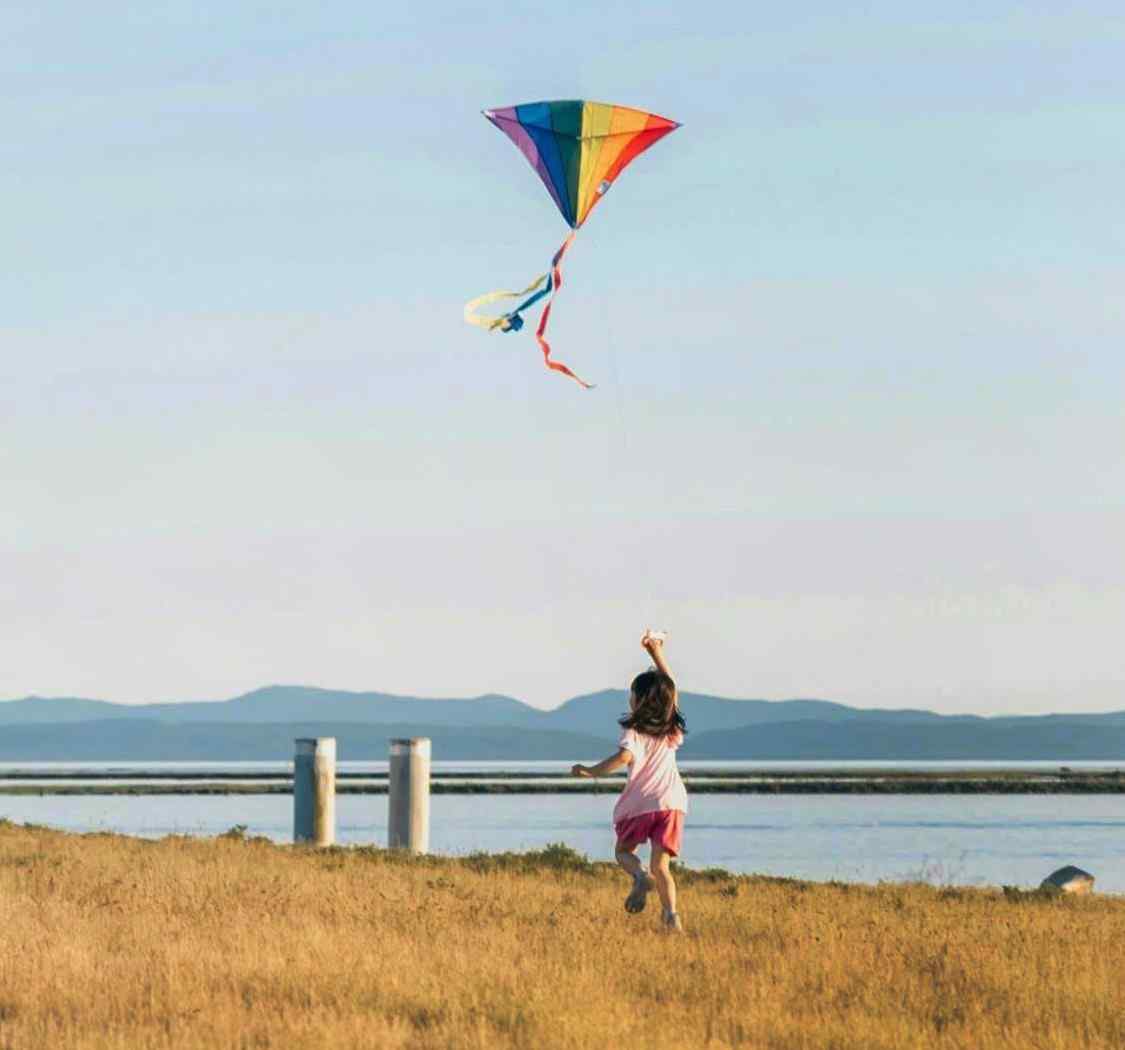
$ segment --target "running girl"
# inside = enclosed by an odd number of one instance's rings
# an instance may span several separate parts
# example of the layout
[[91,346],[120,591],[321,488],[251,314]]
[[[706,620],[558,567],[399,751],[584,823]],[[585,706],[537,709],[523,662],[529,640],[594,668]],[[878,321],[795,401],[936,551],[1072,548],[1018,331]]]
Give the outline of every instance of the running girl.
[[[656,667],[637,676],[632,682],[629,701],[630,713],[619,721],[623,730],[617,752],[593,766],[573,765],[571,774],[582,777],[598,777],[629,766],[628,781],[614,809],[613,820],[617,837],[616,860],[634,881],[624,906],[630,914],[643,911],[648,893],[655,887],[663,906],[663,923],[670,932],[683,930],[677,910],[676,887],[669,861],[680,854],[684,816],[687,809],[686,791],[677,767],[675,753],[683,741],[686,723],[678,708],[677,690],[663,652],[663,637],[646,632],[640,643],[650,655]],[[646,871],[635,850],[645,841],[651,842],[650,871]]]

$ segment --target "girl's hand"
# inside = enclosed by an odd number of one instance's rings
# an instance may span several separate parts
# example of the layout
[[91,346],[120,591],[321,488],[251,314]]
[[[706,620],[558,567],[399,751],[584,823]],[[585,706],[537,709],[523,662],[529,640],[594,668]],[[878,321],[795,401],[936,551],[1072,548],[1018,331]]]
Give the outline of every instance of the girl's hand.
[[590,777],[591,775],[583,764],[574,764],[571,769],[571,775],[577,777]]
[[647,630],[640,641],[642,646],[651,656],[657,650],[662,649],[665,638],[664,632],[654,632]]
[[671,678],[671,673],[668,663],[664,656],[663,647],[667,634],[662,631],[653,631],[649,629],[645,633],[641,641],[642,646],[649,655],[655,665],[657,670]]

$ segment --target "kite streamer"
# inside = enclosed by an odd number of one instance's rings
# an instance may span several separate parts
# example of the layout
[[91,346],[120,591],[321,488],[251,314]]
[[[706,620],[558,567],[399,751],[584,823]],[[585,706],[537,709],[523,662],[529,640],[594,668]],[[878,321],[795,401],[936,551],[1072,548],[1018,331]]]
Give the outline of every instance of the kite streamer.
[[[570,377],[586,388],[591,387],[563,363],[553,360],[545,334],[555,294],[561,286],[561,260],[595,205],[601,200],[622,170],[636,157],[680,125],[663,117],[631,108],[581,100],[534,103],[484,111],[484,115],[514,142],[539,176],[572,232],[552,258],[550,269],[521,291],[494,291],[473,299],[464,308],[465,321],[490,331],[519,331],[524,324],[522,313],[546,298],[535,334],[547,367]],[[524,299],[516,308],[496,318],[478,314],[478,308],[507,299]]]
[[[519,314],[551,291],[550,274],[544,274],[537,278],[523,291],[494,291],[478,297],[467,303],[464,309],[465,322],[490,330],[508,331],[521,329],[524,321]],[[498,317],[480,316],[476,311],[481,307],[505,299],[522,297],[534,293],[511,313]]]

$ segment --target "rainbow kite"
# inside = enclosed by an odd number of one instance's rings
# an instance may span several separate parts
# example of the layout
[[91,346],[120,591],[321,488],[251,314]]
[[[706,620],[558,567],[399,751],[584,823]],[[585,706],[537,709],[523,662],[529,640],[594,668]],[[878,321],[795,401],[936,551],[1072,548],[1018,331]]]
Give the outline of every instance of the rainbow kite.
[[[637,156],[680,125],[666,118],[631,108],[581,100],[534,103],[484,111],[484,115],[516,144],[540,177],[572,232],[553,256],[549,270],[521,291],[493,291],[468,302],[464,312],[466,321],[491,331],[518,331],[523,325],[522,313],[547,296],[535,335],[547,367],[573,378],[586,388],[591,387],[565,365],[551,359],[551,349],[544,336],[554,295],[561,286],[560,261],[595,205],[599,202],[624,168]],[[525,299],[515,309],[499,317],[482,316],[476,312],[479,307],[504,299]]]

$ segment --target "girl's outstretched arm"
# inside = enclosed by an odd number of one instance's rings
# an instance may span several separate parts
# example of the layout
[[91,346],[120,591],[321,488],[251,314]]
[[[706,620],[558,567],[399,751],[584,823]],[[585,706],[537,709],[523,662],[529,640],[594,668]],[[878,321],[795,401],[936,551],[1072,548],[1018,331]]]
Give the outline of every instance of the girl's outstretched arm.
[[630,764],[633,758],[632,754],[626,748],[621,748],[611,756],[592,766],[577,764],[573,765],[571,772],[573,776],[593,778],[605,775],[616,771]]
[[673,677],[663,651],[664,642],[662,638],[653,635],[646,631],[641,641],[642,646],[649,654],[658,671],[666,675],[670,678]]

